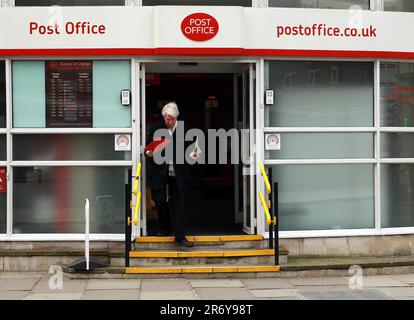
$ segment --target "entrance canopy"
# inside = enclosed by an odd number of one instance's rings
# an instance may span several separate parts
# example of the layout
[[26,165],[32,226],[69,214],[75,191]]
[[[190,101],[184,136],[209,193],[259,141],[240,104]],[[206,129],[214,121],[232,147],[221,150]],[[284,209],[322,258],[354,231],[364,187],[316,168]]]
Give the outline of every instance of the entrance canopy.
[[0,56],[31,56],[128,55],[221,55],[244,56],[293,56],[389,58],[414,59],[414,43],[411,39],[411,33],[414,28],[414,13],[380,12],[354,9],[346,10],[278,8],[210,7],[181,6],[131,7],[57,7],[5,8],[0,9]]

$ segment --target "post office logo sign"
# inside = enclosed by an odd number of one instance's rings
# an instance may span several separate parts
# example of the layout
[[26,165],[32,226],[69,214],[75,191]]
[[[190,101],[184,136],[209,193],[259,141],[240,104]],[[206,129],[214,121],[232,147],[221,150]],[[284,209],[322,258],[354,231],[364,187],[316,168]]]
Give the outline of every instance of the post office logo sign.
[[219,30],[219,25],[216,19],[212,16],[208,14],[204,13],[193,13],[184,18],[181,24],[181,29],[184,36],[193,41],[197,41],[201,42],[210,40],[216,36]]

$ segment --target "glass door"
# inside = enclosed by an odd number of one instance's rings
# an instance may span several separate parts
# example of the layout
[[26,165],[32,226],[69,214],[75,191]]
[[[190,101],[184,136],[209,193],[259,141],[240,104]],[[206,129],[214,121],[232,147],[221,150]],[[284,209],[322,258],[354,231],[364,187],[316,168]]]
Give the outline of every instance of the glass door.
[[254,159],[253,147],[254,141],[254,64],[250,64],[243,70],[242,77],[242,115],[241,142],[242,144],[241,153],[243,189],[243,231],[249,234],[253,234],[255,231],[255,221],[254,217],[255,211],[255,190]]

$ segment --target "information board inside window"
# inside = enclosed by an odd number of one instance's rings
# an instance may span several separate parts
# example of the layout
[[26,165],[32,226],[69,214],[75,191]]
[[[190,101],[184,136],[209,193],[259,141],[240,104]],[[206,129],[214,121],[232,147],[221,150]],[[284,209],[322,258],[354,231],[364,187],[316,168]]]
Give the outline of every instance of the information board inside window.
[[46,96],[46,127],[50,128],[67,127],[92,127],[92,61],[46,61],[45,66]]

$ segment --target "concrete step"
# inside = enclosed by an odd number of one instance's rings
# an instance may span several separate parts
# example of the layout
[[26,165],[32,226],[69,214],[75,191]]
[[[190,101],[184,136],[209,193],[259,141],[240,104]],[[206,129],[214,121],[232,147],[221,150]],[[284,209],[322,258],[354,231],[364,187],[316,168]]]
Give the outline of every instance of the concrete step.
[[126,274],[135,274],[139,275],[150,274],[164,275],[169,274],[215,274],[230,273],[234,274],[241,273],[251,273],[274,272],[280,272],[280,266],[268,265],[246,265],[242,266],[238,265],[213,265],[209,266],[189,265],[177,265],[179,266],[167,267],[155,267],[151,266],[137,267],[131,267],[125,269]]
[[166,250],[155,251],[151,250],[131,251],[129,255],[131,259],[132,258],[190,258],[197,257],[195,258],[208,257],[226,257],[249,256],[267,256],[274,255],[274,249],[246,249],[236,250],[232,249],[214,250],[193,248],[189,249],[176,251]]
[[[271,265],[274,261],[274,250],[250,250],[246,249],[240,250],[234,250],[230,249],[224,250],[197,250],[192,251],[136,251],[130,253],[130,267],[151,266],[164,266],[187,265],[191,265],[206,266],[214,264],[219,265]],[[111,259],[111,265],[115,265],[115,261]]]
[[[263,240],[263,236],[257,235],[240,235],[236,236],[187,236],[187,240],[194,243],[194,248],[202,249],[203,248],[213,248],[211,247],[226,249],[234,249],[253,248],[258,249],[265,248],[266,245]],[[162,250],[177,250],[177,247],[174,242],[174,237],[140,237],[135,239],[135,250],[145,249]]]

